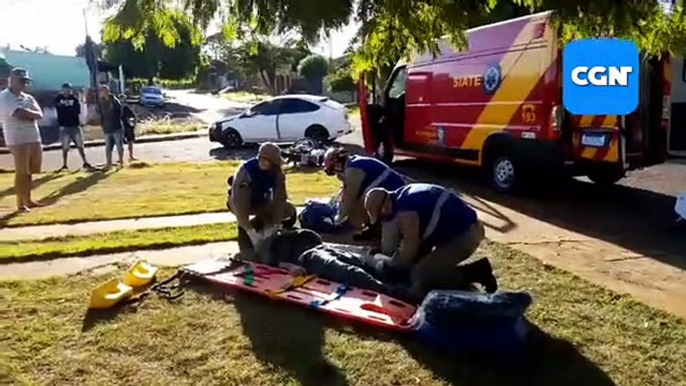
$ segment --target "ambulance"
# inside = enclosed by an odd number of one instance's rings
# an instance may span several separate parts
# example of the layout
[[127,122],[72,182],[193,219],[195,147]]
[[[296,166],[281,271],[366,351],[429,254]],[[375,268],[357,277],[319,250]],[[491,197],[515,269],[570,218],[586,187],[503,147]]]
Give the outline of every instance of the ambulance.
[[662,163],[667,157],[669,140],[675,138],[670,126],[672,79],[677,72],[672,64],[676,59],[668,55],[641,60],[639,108],[628,116],[605,115],[583,116],[569,114],[562,106],[561,48],[548,11],[476,28],[466,31],[468,45],[463,51],[456,51],[446,42],[442,42],[437,57],[428,52],[416,56],[408,63],[399,63],[390,76],[382,93],[382,104],[368,103],[367,86],[363,79],[360,83],[360,103],[364,144],[367,151],[388,162],[399,156],[470,165],[482,168],[490,186],[498,192],[510,192],[541,173],[570,173],[576,176],[586,176],[598,184],[613,184],[625,176],[628,171]]

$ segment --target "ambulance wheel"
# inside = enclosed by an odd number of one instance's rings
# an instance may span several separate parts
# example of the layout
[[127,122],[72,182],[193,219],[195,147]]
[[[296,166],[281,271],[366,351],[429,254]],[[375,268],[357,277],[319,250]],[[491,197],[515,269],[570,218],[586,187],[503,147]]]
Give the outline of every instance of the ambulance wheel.
[[514,157],[506,153],[494,153],[493,155],[488,157],[486,167],[488,182],[491,188],[497,192],[502,193],[508,193],[512,192],[516,189],[518,176],[517,162]]
[[236,149],[240,148],[243,144],[243,140],[239,133],[234,128],[228,128],[221,133],[220,143],[225,147],[229,149]]

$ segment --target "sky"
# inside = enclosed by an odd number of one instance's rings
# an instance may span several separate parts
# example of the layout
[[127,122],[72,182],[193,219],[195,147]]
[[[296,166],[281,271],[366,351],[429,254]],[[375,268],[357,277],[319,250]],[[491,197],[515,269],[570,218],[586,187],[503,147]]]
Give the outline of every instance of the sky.
[[[0,47],[6,47],[8,43],[12,49],[21,49],[20,45],[33,49],[37,47],[46,47],[51,54],[75,56],[75,47],[85,41],[86,24],[84,20],[84,10],[86,10],[88,30],[94,41],[100,41],[100,31],[102,21],[107,15],[93,7],[88,7],[90,0],[0,0],[0,9],[3,16],[0,22]],[[332,33],[331,48],[326,41],[311,49],[315,52],[327,56],[337,57],[342,55],[358,27],[352,23],[338,31]]]

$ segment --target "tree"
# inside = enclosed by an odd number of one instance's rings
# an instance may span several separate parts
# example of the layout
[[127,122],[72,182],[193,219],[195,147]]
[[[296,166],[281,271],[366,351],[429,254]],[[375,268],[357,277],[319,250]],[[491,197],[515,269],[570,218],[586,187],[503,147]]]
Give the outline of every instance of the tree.
[[[399,57],[406,56],[412,52],[437,51],[440,38],[447,36],[451,43],[457,46],[465,45],[464,30],[480,23],[509,17],[513,14],[543,10],[555,10],[555,23],[562,43],[581,37],[610,36],[633,39],[645,53],[656,55],[669,51],[681,54],[686,52],[686,0],[674,0],[671,12],[666,12],[660,0],[627,1],[607,0],[451,0],[328,0],[325,8],[316,2],[297,0],[269,0],[257,1],[235,0],[188,0],[184,3],[198,25],[205,27],[223,4],[229,16],[226,29],[237,38],[247,29],[266,35],[291,31],[299,32],[307,42],[313,43],[321,36],[320,31],[328,32],[345,25],[353,15],[362,24],[357,52],[354,56],[353,66],[356,72],[393,65]],[[148,0],[122,0],[121,8],[113,22],[131,38],[140,40],[141,31],[151,30],[163,37],[164,42],[175,41],[175,30],[164,27],[170,24],[164,16],[172,1]]]
[[320,55],[309,55],[300,62],[298,66],[298,73],[305,78],[313,89],[315,93],[320,94],[322,93],[322,84],[323,78],[328,74],[329,64],[327,59]]
[[351,72],[349,67],[343,68],[337,70],[328,76],[328,82],[333,92],[352,92],[356,90],[356,85],[352,77]]
[[297,69],[299,62],[305,57],[311,53],[304,42],[292,39],[287,39],[277,44],[262,36],[254,35],[240,43],[220,37],[213,37],[214,45],[217,56],[226,63],[228,75],[235,80],[242,81],[257,75],[272,94],[275,90],[277,69],[282,68],[287,68],[292,71]]
[[137,38],[127,39],[127,31],[122,32],[118,26],[112,24],[112,18],[105,23],[103,35],[105,58],[109,61],[123,65],[128,75],[134,77],[141,77],[147,79],[149,84],[154,83],[154,78],[159,77],[167,79],[184,79],[195,74],[201,62],[201,51],[202,36],[189,17],[182,12],[177,10],[165,11],[164,17],[169,18],[170,25],[174,32],[176,41],[166,41],[156,33],[154,28],[146,28],[144,34],[141,41]]

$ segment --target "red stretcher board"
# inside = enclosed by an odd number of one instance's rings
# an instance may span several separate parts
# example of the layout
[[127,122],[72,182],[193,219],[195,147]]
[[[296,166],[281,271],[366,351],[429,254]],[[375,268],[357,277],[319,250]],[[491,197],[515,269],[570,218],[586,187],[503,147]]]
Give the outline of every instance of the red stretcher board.
[[316,277],[294,277],[285,269],[251,262],[232,260],[209,260],[182,267],[181,272],[223,287],[241,290],[315,309],[340,318],[397,331],[408,331],[412,329],[413,320],[417,307],[412,305],[373,291],[343,285]]

